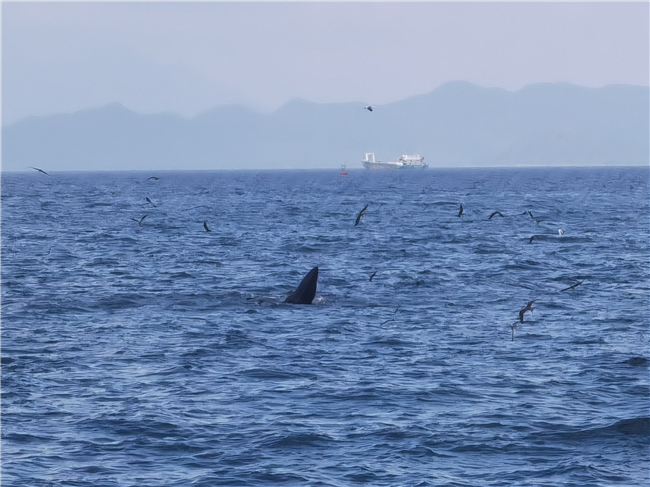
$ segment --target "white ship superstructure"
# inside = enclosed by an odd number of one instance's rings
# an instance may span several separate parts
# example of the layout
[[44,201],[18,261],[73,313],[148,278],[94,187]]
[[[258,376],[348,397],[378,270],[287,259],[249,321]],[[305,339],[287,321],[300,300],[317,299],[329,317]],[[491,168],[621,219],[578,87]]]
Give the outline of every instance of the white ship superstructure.
[[415,155],[403,155],[399,157],[397,161],[384,162],[376,160],[374,153],[365,153],[365,158],[360,162],[368,169],[398,169],[419,168],[423,169],[429,166],[424,162],[424,157],[417,154]]

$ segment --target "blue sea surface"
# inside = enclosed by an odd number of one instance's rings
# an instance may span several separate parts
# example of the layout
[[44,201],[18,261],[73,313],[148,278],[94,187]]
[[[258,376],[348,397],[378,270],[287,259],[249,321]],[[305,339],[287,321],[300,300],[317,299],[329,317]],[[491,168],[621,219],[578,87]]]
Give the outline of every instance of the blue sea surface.
[[[650,486],[650,392],[648,368],[650,336],[650,176],[648,167],[603,168],[440,169],[386,172],[357,170],[344,177],[336,171],[297,171],[118,173],[4,173],[1,182],[1,260],[2,486],[553,486]],[[282,302],[313,266],[319,266],[318,290],[313,305],[289,305]],[[519,320],[519,310],[532,300],[534,309]],[[366,203],[369,207],[357,227],[354,220]]]

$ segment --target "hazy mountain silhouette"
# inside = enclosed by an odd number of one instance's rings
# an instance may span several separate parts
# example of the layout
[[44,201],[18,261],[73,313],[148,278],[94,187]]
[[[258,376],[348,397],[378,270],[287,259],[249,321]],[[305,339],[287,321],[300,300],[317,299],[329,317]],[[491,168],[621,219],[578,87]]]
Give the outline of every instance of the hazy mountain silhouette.
[[118,104],[66,114],[28,118],[3,128],[2,170],[27,170],[27,166],[43,167],[49,171],[65,170],[241,169],[250,168],[337,168],[344,162],[351,168],[359,168],[364,152],[375,152],[379,159],[392,160],[405,153],[420,153],[431,166],[572,165],[636,165],[649,163],[649,87],[617,85],[594,89],[567,84],[535,84],[513,92],[500,89],[484,88],[463,82],[450,82],[429,93],[376,107],[373,113],[363,109],[364,103],[319,104],[297,99],[289,102],[271,114],[261,114],[241,106],[221,106],[190,119],[171,114],[143,115],[137,114]]

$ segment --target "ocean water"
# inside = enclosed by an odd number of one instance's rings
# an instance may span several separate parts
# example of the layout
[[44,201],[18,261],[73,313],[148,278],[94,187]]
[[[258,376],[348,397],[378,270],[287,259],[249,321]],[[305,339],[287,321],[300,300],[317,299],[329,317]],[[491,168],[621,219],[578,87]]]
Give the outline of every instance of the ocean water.
[[[512,486],[650,486],[650,395],[648,365],[650,339],[650,171],[646,168],[469,169],[382,173],[358,170],[343,178],[337,171],[210,172],[2,174],[1,264],[2,486]],[[317,296],[312,305],[292,305],[281,302],[314,265],[320,268]],[[534,299],[534,310],[526,313],[513,339],[511,325],[519,320],[519,310]],[[369,208],[357,227],[353,222],[365,204]]]

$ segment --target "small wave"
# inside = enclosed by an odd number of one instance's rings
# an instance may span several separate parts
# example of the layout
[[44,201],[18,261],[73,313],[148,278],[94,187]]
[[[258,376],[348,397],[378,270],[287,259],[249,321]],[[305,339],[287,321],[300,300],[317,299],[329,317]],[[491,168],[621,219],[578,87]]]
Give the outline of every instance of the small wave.
[[87,205],[87,208],[109,207],[113,207],[113,203],[111,202],[92,202]]
[[604,344],[606,340],[601,337],[598,338],[588,339],[576,339],[571,341],[572,344],[579,345],[589,345]]
[[169,274],[169,277],[173,279],[186,278],[193,278],[194,276],[186,272],[179,272],[175,273]]
[[122,309],[139,307],[145,305],[132,295],[117,295],[101,298],[95,302],[95,306],[98,308],[108,310],[117,310]]
[[503,450],[505,448],[498,447],[485,443],[471,443],[452,448],[450,451],[460,453],[485,453],[483,454],[497,453]]
[[648,365],[648,359],[647,359],[643,357],[633,357],[621,362],[627,364],[634,367],[647,367]]
[[305,379],[305,378],[316,379],[316,377],[312,374],[308,374],[288,372],[275,369],[268,369],[254,368],[240,372],[242,375],[258,379],[267,380],[282,380]]
[[446,454],[438,452],[428,447],[424,446],[417,446],[403,451],[401,452],[405,454],[411,456],[425,458],[429,458],[433,457],[438,458],[453,458],[453,455]]
[[650,417],[641,417],[637,418],[622,420],[620,420],[610,427],[613,428],[617,431],[627,435],[639,435],[650,436]]
[[623,434],[627,436],[633,435],[646,436],[650,436],[650,417],[639,417],[635,418],[619,420],[612,424],[605,426],[577,430],[573,427],[567,428],[561,425],[547,425],[544,432],[536,431],[535,437],[552,436],[558,436],[570,441],[583,441],[587,439],[598,439],[615,435]]
[[298,449],[307,447],[316,448],[322,448],[331,446],[334,441],[330,436],[313,433],[292,433],[278,438],[268,439],[264,442],[269,448]]
[[387,337],[383,338],[379,338],[369,341],[364,344],[369,345],[374,345],[392,347],[412,347],[417,345],[411,342],[404,341],[396,337]]

